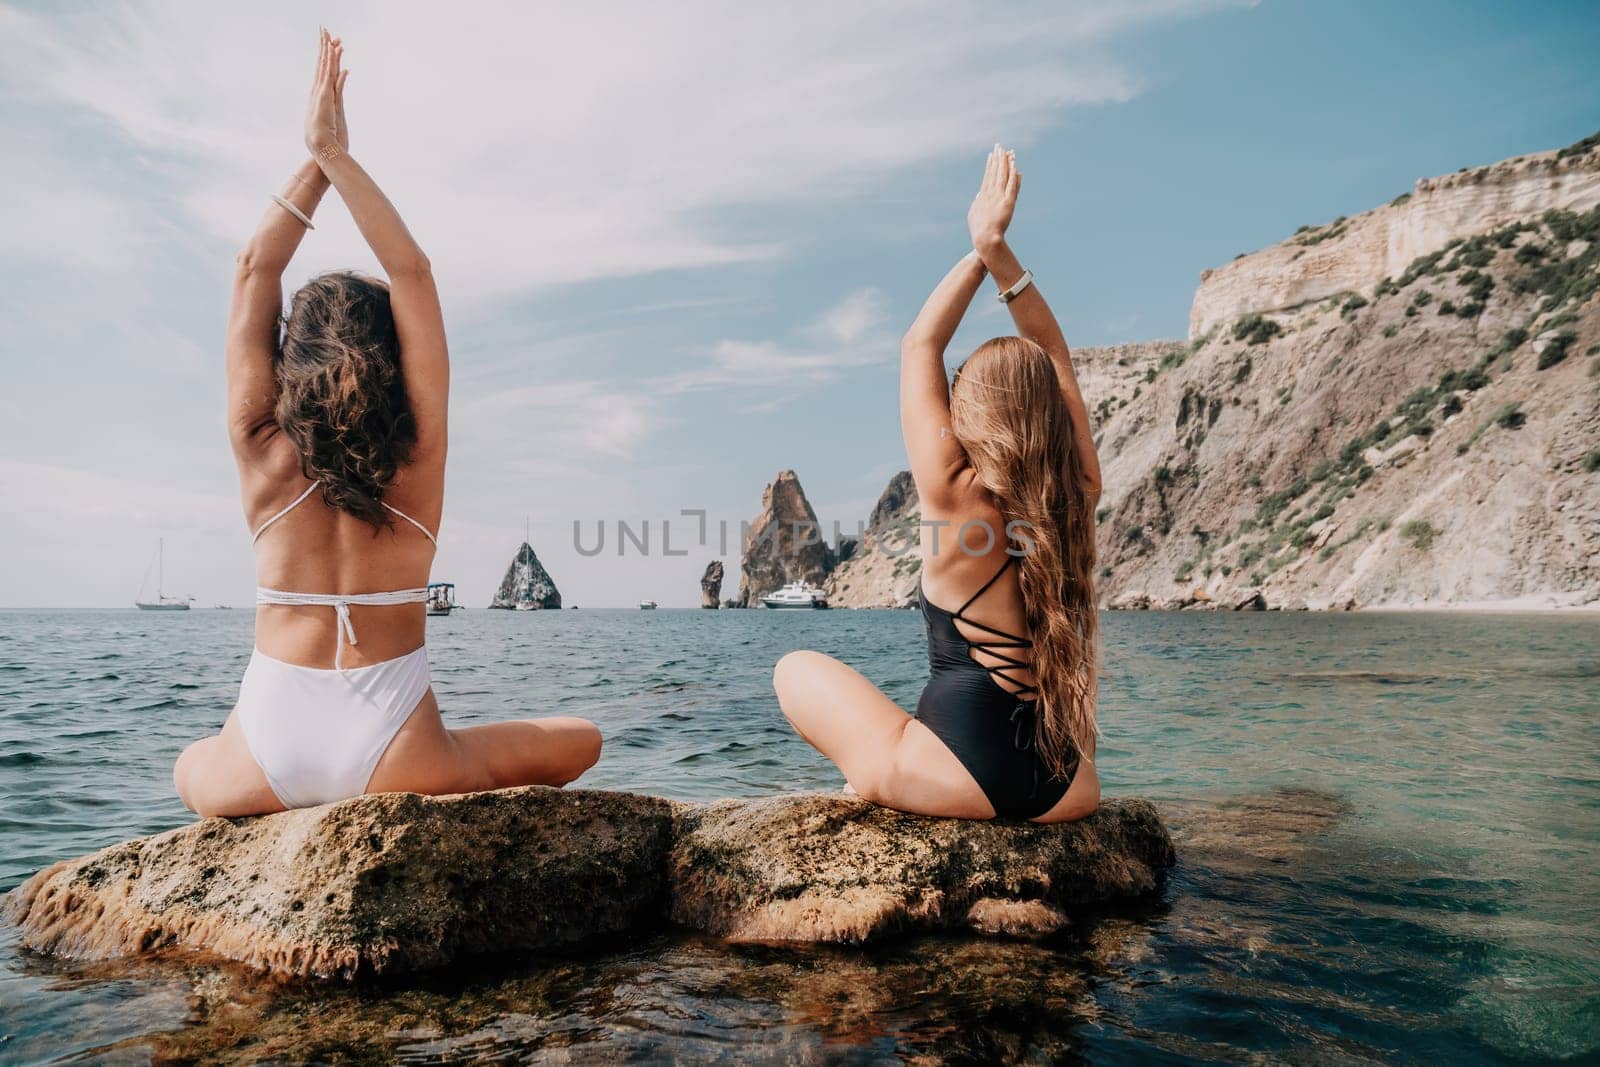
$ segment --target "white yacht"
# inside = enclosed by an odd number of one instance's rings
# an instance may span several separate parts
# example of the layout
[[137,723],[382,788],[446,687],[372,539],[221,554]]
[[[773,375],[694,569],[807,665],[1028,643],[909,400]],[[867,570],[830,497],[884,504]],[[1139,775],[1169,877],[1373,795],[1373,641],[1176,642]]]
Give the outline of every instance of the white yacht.
[[824,591],[817,587],[802,581],[787,584],[777,591],[761,598],[761,603],[768,609],[825,609],[829,607]]
[[640,600],[639,607],[640,610],[656,610],[658,606],[657,602],[650,599]]

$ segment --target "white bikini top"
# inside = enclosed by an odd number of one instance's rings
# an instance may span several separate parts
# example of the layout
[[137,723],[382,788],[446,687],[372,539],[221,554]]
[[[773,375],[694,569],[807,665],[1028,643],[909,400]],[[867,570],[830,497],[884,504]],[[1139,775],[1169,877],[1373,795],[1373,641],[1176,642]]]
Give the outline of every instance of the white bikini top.
[[[349,613],[349,606],[383,606],[426,602],[427,587],[385,592],[350,594],[327,594],[284,591],[258,586],[256,600],[258,604],[297,606],[329,606],[335,609],[337,621],[334,669],[342,669],[342,650],[346,640],[352,647],[358,642]],[[268,528],[291,512],[321,486],[319,480],[314,482],[295,500],[262,523],[253,533],[252,546]],[[436,538],[423,524],[384,501],[383,508],[413,525],[437,547]]]

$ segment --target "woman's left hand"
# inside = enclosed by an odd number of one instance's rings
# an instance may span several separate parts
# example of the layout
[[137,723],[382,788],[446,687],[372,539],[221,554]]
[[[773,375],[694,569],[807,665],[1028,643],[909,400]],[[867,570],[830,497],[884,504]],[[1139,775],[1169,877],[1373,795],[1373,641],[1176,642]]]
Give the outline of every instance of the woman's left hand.
[[323,28],[319,32],[319,58],[310,94],[305,122],[305,144],[313,155],[323,159],[332,149],[348,151],[349,144],[348,127],[344,117],[343,90],[349,72],[342,69],[342,41]]
[[1011,222],[1020,188],[1021,173],[1016,168],[1014,152],[1002,149],[998,143],[991,152],[982,184],[969,209],[968,218],[969,231],[975,248],[979,250],[996,245],[1002,241]]

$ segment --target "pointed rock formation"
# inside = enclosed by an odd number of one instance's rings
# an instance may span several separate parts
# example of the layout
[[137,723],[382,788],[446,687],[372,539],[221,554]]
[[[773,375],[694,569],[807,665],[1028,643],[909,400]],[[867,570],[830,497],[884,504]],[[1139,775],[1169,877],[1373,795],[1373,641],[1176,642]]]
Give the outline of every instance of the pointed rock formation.
[[847,558],[833,571],[826,588],[830,606],[858,608],[898,608],[911,606],[915,600],[920,573],[920,502],[910,471],[902,471],[894,475],[871,513],[866,531]]
[[756,607],[762,598],[790,582],[805,581],[821,587],[835,564],[834,554],[824,540],[824,532],[793,470],[784,470],[764,490],[761,510],[743,532],[744,554],[738,600],[743,606]]
[[724,566],[720,560],[714,560],[708,565],[700,583],[702,594],[702,608],[709,609],[718,609],[720,605],[720,593],[724,575]]
[[542,609],[561,609],[562,603],[561,596],[552,579],[539,560],[530,544],[523,542],[511,563],[489,607],[495,609],[513,609],[519,601],[530,602]]

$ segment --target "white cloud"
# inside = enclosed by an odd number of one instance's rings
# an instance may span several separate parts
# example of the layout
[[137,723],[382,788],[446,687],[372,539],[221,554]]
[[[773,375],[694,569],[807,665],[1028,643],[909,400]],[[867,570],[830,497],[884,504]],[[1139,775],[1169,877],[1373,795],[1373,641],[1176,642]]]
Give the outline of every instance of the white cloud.
[[[808,344],[791,345],[769,340],[722,339],[709,349],[707,365],[667,378],[661,385],[670,392],[732,386],[781,386],[788,391],[798,384],[816,385],[834,380],[842,370],[879,363],[892,356],[896,349],[892,336],[885,328],[886,316],[885,301],[879,291],[869,288],[852,292],[801,330]],[[770,410],[771,400],[761,410]]]
[[882,325],[886,317],[886,301],[880,290],[868,287],[851,294],[820,317],[813,332],[824,341],[842,345],[850,345],[861,339],[864,335]]
[[[976,149],[998,132],[1025,139],[1049,123],[1063,105],[1127,99],[1136,81],[1102,52],[1117,31],[1195,4],[1170,2],[1120,5],[1048,4],[996,12],[974,4],[929,11],[894,4],[805,5],[784,10],[702,4],[638,6],[625,13],[509,5],[440,14],[434,5],[359,4],[328,16],[323,6],[147,5],[38,14],[0,8],[0,49],[14,91],[97,115],[147,154],[146,165],[172,179],[182,211],[214,238],[241,241],[269,191],[299,156],[300,119],[318,17],[331,17],[346,40],[353,149],[384,181],[455,293],[481,299],[542,284],[768,258],[785,247],[774,235],[739,231],[724,218],[730,206],[846,197],[869,181],[906,165]],[[336,220],[307,247],[311,267],[367,258],[352,227]],[[49,201],[57,193],[46,186],[25,198]]]

